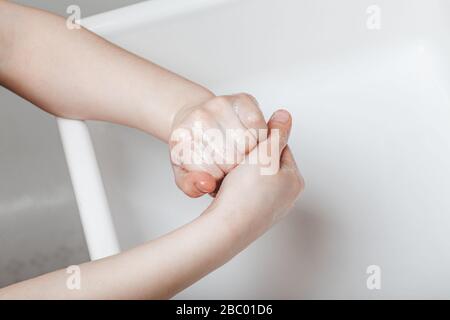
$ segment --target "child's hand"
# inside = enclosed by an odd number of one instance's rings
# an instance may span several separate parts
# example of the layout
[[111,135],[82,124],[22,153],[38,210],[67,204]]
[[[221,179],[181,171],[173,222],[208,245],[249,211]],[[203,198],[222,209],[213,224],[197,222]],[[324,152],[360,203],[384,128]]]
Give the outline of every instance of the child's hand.
[[[169,144],[176,183],[189,197],[199,197],[208,193],[214,193],[218,188],[222,179],[245,158],[245,155],[252,151],[264,137],[260,137],[261,129],[266,131],[267,126],[263,115],[256,101],[252,96],[245,94],[239,94],[230,96],[215,97],[198,106],[182,109],[174,118],[172,132]],[[186,150],[190,150],[189,154]]]
[[[269,138],[258,145],[247,157],[244,162],[237,167],[225,178],[213,203],[207,211],[211,214],[218,214],[223,216],[234,237],[238,238],[239,243],[244,246],[253,241],[283,217],[293,205],[304,188],[304,181],[298,169],[295,161],[287,143],[292,123],[292,118],[288,112],[279,110],[275,113],[269,122]],[[266,166],[249,159],[256,159],[267,151],[272,149],[271,162],[278,164],[272,174],[264,175],[262,169]],[[279,133],[279,138],[273,139],[273,133],[276,128]],[[277,144],[276,148],[272,148],[271,144]],[[276,154],[273,150],[279,150]]]

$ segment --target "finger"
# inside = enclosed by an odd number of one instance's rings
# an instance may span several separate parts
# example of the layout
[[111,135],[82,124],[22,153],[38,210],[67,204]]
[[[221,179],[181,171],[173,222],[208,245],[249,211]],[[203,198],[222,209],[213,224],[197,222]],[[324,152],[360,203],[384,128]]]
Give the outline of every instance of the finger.
[[252,138],[249,142],[249,146],[246,150],[246,154],[253,149],[257,144],[257,130],[260,128],[267,129],[267,125],[261,112],[251,96],[244,94],[240,94],[236,95],[217,97],[208,104],[207,107],[223,130],[231,129],[234,131],[240,131],[242,138],[247,135]]
[[217,194],[218,194],[222,184],[223,180],[223,179],[221,180],[216,182],[216,187],[214,191],[208,194],[212,197],[215,198],[216,198]]
[[232,100],[232,106],[234,111],[238,116],[243,126],[250,130],[255,136],[257,142],[261,142],[259,132],[259,130],[263,130],[267,129],[267,124],[263,114],[256,99],[251,95],[245,93],[241,93],[233,96],[231,96]]
[[173,166],[175,176],[175,180],[177,185],[184,193],[190,197],[195,198],[202,196],[205,194],[213,192],[216,190],[216,180],[209,174],[205,172],[195,171],[189,172],[178,166]]
[[233,112],[230,107],[216,108],[217,109],[221,109],[216,112],[212,111],[216,117],[216,128],[205,132],[204,137],[206,145],[208,148],[208,153],[212,155],[214,162],[226,175],[238,162],[242,161],[243,156],[240,156],[239,151],[234,138],[235,134],[246,130],[242,125],[237,117]]
[[267,140],[262,142],[257,146],[259,147],[249,154],[248,159],[249,163],[256,163],[263,167],[264,175],[269,175],[276,174],[280,167],[280,158],[284,148],[286,147],[292,125],[292,118],[289,112],[285,110],[277,110],[272,116],[268,123],[269,135]]
[[288,142],[289,137],[292,126],[292,118],[290,114],[287,110],[282,110],[282,109],[275,112],[270,119],[268,123],[269,133],[269,143],[272,151],[275,143],[278,148],[280,156]]
[[207,173],[213,177],[214,179],[219,180],[223,178],[225,174],[224,172],[217,163],[217,157],[216,159],[213,156],[210,151],[206,150],[202,147],[192,147],[192,155],[190,159],[185,159],[182,165],[182,168],[190,172],[203,172]]
[[253,133],[243,125],[238,116],[230,106],[222,108],[217,114],[218,127],[222,128],[222,138],[220,143],[214,144],[216,143],[209,144],[217,147],[215,151],[220,153],[220,155],[223,161],[219,163],[219,167],[226,173],[230,172],[235,167],[242,162],[246,155],[257,146],[257,140],[255,137],[256,133]]
[[222,151],[218,152],[209,150],[210,144],[205,145],[204,139],[207,134],[206,133],[212,134],[212,131],[219,131],[221,137],[223,136],[221,132],[217,127],[217,123],[210,121],[207,123],[202,123],[202,127],[195,127],[191,129],[183,128],[179,128],[175,130],[169,142],[172,163],[188,171],[200,171],[207,172],[216,179],[221,179],[224,175],[224,171],[215,163],[223,161],[220,157]]

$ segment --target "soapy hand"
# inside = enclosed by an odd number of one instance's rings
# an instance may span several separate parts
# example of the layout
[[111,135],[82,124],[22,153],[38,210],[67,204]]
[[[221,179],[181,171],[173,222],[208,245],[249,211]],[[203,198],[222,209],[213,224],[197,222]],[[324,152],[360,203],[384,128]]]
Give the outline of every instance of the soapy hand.
[[171,158],[177,186],[191,197],[199,197],[207,193],[214,194],[218,189],[223,178],[244,159],[246,155],[254,149],[267,135],[267,124],[255,98],[247,94],[238,94],[236,95],[215,97],[198,106],[183,108],[175,117],[173,124],[169,145],[171,153]]

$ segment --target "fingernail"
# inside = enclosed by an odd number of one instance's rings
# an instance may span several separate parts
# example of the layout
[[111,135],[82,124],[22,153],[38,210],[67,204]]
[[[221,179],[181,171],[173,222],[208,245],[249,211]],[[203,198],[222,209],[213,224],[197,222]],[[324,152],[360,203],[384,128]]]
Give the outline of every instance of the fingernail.
[[200,182],[196,182],[195,185],[198,190],[204,193],[208,193],[210,192],[208,188],[207,187],[207,182],[205,181],[198,181]]
[[288,122],[290,118],[290,114],[286,111],[282,110],[280,111],[278,111],[273,115],[271,120],[272,120],[277,122],[286,123]]

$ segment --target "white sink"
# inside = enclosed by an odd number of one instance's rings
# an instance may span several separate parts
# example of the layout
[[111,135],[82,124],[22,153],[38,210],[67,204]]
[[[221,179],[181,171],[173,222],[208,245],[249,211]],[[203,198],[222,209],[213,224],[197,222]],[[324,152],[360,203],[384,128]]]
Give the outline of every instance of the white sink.
[[[258,98],[266,116],[281,105],[292,112],[295,122],[290,143],[307,182],[307,189],[290,216],[230,263],[180,294],[178,298],[450,298],[450,37],[450,3],[445,0],[378,0],[376,9],[381,13],[379,29],[370,27],[373,2],[364,0],[285,0],[199,1],[155,0],[89,18],[85,22],[86,26],[114,43],[208,87],[218,95],[247,91]],[[122,248],[128,248],[161,235],[195,218],[212,199],[191,200],[184,196],[174,185],[166,146],[145,134],[130,129],[102,123],[91,123],[90,128]],[[366,268],[374,264],[381,268],[381,290],[368,290]]]

